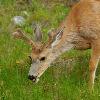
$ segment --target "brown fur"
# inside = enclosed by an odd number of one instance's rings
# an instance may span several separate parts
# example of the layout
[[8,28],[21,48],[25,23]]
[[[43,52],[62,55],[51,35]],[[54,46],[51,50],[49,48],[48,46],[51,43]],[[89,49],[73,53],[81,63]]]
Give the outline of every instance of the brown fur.
[[63,39],[60,45],[63,44],[64,39],[65,40],[67,40],[67,35],[70,35],[71,32],[74,33],[72,32],[76,33],[70,36],[75,38],[72,40],[74,45],[75,45],[75,49],[82,49],[91,48],[92,50],[92,54],[90,62],[90,85],[93,86],[95,76],[93,76],[93,72],[95,75],[96,68],[99,60],[98,60],[100,57],[100,0],[81,0],[78,4],[73,7],[72,10],[69,15],[66,19],[66,20],[61,24],[66,26],[67,24],[67,30],[66,28],[65,32],[63,36]]
[[[72,9],[68,16],[65,19],[59,26],[58,30],[61,28],[65,27],[64,30],[63,34],[61,38],[62,39],[58,39],[52,43],[50,39],[50,41],[47,45],[41,48],[40,47],[42,46],[35,45],[35,49],[33,44],[32,58],[36,62],[34,65],[34,62],[30,70],[31,75],[35,76],[40,77],[53,61],[60,55],[64,52],[69,50],[72,49],[78,49],[82,50],[90,48],[92,49],[92,52],[90,61],[89,65],[90,73],[90,79],[89,84],[90,82],[90,86],[92,89],[94,82],[96,69],[100,58],[100,0],[80,0],[80,2],[75,5]],[[42,62],[41,59],[41,57],[46,57],[45,61]],[[38,68],[34,71],[33,69],[35,68],[33,67]],[[30,41],[28,38],[27,41]],[[55,35],[55,31],[53,34]],[[39,52],[37,51],[40,50]],[[38,59],[38,63],[37,61]]]

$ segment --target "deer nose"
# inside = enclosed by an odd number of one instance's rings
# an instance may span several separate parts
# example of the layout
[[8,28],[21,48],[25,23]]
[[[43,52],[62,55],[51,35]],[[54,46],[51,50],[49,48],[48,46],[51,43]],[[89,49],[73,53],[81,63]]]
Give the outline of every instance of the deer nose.
[[29,75],[28,78],[29,79],[33,81],[34,82],[36,82],[37,78],[37,76]]

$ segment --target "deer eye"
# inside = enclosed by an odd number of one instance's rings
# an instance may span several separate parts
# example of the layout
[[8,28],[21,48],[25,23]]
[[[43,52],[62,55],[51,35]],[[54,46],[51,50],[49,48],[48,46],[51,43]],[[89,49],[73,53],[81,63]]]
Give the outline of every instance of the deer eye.
[[40,61],[44,61],[46,58],[47,57],[42,57],[41,56]]
[[30,63],[32,63],[32,58],[33,57],[29,56],[28,55]]

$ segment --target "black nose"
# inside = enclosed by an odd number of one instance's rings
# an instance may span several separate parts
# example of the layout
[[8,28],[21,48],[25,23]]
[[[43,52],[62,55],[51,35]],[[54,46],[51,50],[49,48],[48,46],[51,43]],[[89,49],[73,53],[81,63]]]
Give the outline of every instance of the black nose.
[[36,81],[37,77],[38,76],[29,75],[28,78],[29,79],[33,81],[34,83]]

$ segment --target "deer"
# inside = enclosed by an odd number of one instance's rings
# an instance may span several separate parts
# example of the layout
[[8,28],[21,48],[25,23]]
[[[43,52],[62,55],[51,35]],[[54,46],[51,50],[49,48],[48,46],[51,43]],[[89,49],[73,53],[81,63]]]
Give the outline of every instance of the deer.
[[76,4],[74,5],[68,15],[66,15],[65,19],[60,23],[58,28],[57,29],[50,32],[49,32],[48,36],[49,36],[48,42],[46,44],[42,44],[41,41],[40,42],[42,36],[41,35],[40,28],[37,24],[37,28],[35,30],[37,39],[36,40],[38,41],[34,41],[26,36],[24,32],[20,29],[17,29],[14,33],[13,31],[13,36],[16,38],[22,39],[32,47],[32,51],[31,55],[32,63],[28,74],[28,78],[34,82],[38,82],[39,79],[43,73],[47,70],[51,63],[55,61],[61,54],[68,51],[72,49],[80,50],[84,50],[91,49],[91,55],[89,63],[89,87],[93,89],[95,77],[97,67],[99,62],[100,56],[100,0],[81,0]]

